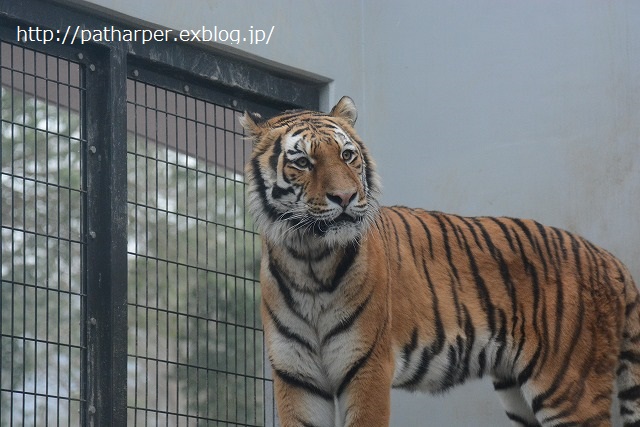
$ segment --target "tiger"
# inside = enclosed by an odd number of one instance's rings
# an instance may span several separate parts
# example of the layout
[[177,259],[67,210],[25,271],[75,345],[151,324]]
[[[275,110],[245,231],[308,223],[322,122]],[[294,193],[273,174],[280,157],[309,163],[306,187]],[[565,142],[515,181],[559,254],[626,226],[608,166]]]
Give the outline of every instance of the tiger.
[[624,426],[640,426],[640,317],[638,292],[628,269],[613,255],[574,233],[526,219],[506,217],[469,217],[401,206],[380,206],[381,186],[375,163],[354,128],[358,114],[352,98],[344,97],[327,113],[308,110],[289,110],[269,119],[247,111],[239,119],[253,145],[246,168],[248,207],[261,237],[260,309],[278,416],[283,427],[366,427],[389,426],[391,388],[440,394],[473,378],[489,377],[511,423],[518,426],[610,426],[612,398],[616,389]]

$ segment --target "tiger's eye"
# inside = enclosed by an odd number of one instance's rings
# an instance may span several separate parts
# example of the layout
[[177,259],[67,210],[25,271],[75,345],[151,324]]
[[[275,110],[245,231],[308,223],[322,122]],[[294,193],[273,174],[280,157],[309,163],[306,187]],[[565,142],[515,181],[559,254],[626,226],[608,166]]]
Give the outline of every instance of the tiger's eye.
[[355,153],[351,150],[347,150],[343,151],[341,156],[344,161],[349,161],[354,157]]
[[294,164],[300,168],[307,168],[309,165],[309,159],[305,157],[300,157],[294,161]]

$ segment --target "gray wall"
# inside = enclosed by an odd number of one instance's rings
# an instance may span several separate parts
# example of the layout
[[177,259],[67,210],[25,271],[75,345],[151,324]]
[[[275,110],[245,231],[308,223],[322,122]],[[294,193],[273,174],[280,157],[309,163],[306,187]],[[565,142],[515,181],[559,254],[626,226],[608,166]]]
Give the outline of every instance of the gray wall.
[[[482,1],[453,2],[437,1],[417,2],[403,1],[367,7],[364,14],[364,55],[366,139],[372,143],[385,187],[385,202],[425,206],[429,208],[471,215],[504,215],[528,217],[577,232],[612,251],[626,263],[640,282],[640,53],[640,2],[558,1],[528,2]],[[487,383],[474,383],[444,397],[424,399],[398,393],[394,395],[394,425],[420,425],[465,426],[507,425]]]
[[[239,46],[244,54],[260,56],[266,62],[331,79],[322,104],[326,109],[343,94],[350,94],[359,106],[358,128],[377,159],[385,190],[383,201],[471,215],[504,215],[529,217],[582,234],[621,257],[640,282],[640,38],[640,1],[576,1],[512,2],[495,0],[473,1],[344,1],[310,2],[283,0],[270,2],[193,0],[187,3],[171,1],[92,0],[95,3],[149,22],[178,29],[217,25],[229,28],[275,28],[270,46]],[[398,392],[393,395],[393,426],[507,426],[502,410],[486,382],[477,382],[461,387],[445,397],[412,396]]]

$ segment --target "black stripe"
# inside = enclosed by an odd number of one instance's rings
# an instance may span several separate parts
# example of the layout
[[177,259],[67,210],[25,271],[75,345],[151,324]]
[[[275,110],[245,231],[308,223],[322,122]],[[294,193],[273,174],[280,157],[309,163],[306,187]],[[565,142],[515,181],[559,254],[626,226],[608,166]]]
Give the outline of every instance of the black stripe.
[[269,204],[267,197],[267,188],[264,179],[261,174],[260,169],[260,165],[257,157],[252,160],[253,176],[257,189],[259,195],[262,202],[263,209],[271,220],[276,221],[278,220],[279,214],[274,207]]
[[580,246],[577,240],[572,234],[568,234],[571,242],[571,246],[573,253],[576,265],[576,270],[578,273],[579,278],[581,283],[585,282],[584,281],[582,265],[582,258],[580,254]]
[[616,376],[619,376],[626,371],[630,369],[629,368],[628,366],[623,364],[619,364],[617,369],[616,370]]
[[322,292],[333,292],[337,289],[346,273],[347,273],[354,263],[356,259],[359,252],[360,247],[357,243],[352,243],[347,245],[344,252],[343,256],[340,262],[336,268],[336,271],[330,285],[321,289]]
[[374,349],[378,346],[380,338],[382,334],[388,326],[388,320],[385,316],[385,320],[381,327],[378,331],[376,338],[367,352],[357,360],[354,362],[349,370],[345,375],[338,388],[336,394],[339,398],[341,395],[360,369],[365,365],[373,353]]
[[294,190],[293,187],[282,188],[276,184],[272,187],[271,195],[273,199],[278,199],[288,194],[294,194]]
[[478,377],[482,378],[484,376],[484,372],[486,368],[486,353],[485,348],[482,348],[478,356],[478,364],[479,366]]
[[626,339],[627,339],[629,343],[636,344],[640,343],[640,333],[633,336],[627,336]]
[[268,266],[270,272],[273,276],[276,282],[279,291],[282,295],[285,303],[292,313],[294,313],[297,317],[303,321],[308,324],[308,322],[304,316],[299,312],[290,290],[286,285],[278,269],[275,265],[271,259]]
[[427,237],[428,242],[429,246],[429,251],[431,259],[435,258],[434,257],[433,249],[432,236],[430,231],[427,225],[421,216],[416,213],[415,211],[411,211],[411,212],[414,216],[420,223]]
[[463,349],[464,356],[462,360],[463,364],[458,380],[461,382],[469,376],[470,372],[470,363],[471,353],[475,339],[475,331],[473,322],[466,307],[467,306],[463,306],[466,318],[465,328],[464,351]]
[[442,219],[441,220],[442,214],[438,214],[433,216],[437,220],[440,227],[443,239],[445,250],[446,257],[451,270],[457,282],[460,282],[459,277],[457,269],[453,260],[449,238],[448,231]]
[[639,300],[637,296],[635,300],[630,303],[626,305],[625,310],[625,316],[627,317],[636,309]]
[[462,247],[462,241],[460,236],[462,233],[461,228],[457,225],[453,223],[451,215],[443,215],[443,217],[449,224],[454,233],[454,235],[456,238],[458,245],[458,247]]
[[[366,182],[365,184],[365,188],[369,188],[373,182],[373,168],[367,152],[362,145],[359,140],[352,138],[352,140],[356,141],[361,153],[364,162]],[[378,188],[375,188],[375,192],[379,190]]]
[[544,401],[552,395],[558,388],[564,379],[564,376],[568,369],[571,358],[579,339],[582,334],[584,313],[584,308],[582,292],[578,292],[579,300],[577,304],[578,310],[578,318],[575,323],[577,326],[574,330],[569,345],[564,354],[563,360],[557,371],[558,372],[551,386],[544,392],[535,397],[532,402],[532,406],[534,413],[540,410],[544,406]]
[[499,316],[500,324],[496,338],[496,344],[499,344],[495,355],[494,366],[501,365],[502,357],[506,348],[506,338],[507,334],[506,323],[506,316],[503,309],[499,309],[498,312]]
[[402,261],[401,256],[401,247],[399,238],[399,234],[394,222],[389,218],[388,217],[389,223],[394,232],[392,234],[395,238],[396,253],[397,259],[397,265],[400,266]]
[[291,137],[294,137],[298,135],[306,130],[307,130],[306,126],[295,131],[291,134]]
[[[386,248],[390,247],[388,228],[386,225],[385,216],[383,215],[377,215],[375,221],[374,220],[375,229],[377,229],[379,237],[382,239],[383,245]],[[386,251],[385,254],[386,256]]]
[[[426,346],[421,352],[420,361],[412,377],[399,386],[400,388],[405,387],[412,387],[420,383],[423,379],[428,369],[431,360],[433,356],[441,352],[444,347],[445,341],[445,333],[439,309],[439,301],[424,258],[423,256],[423,269],[428,286],[432,296],[433,309],[436,335],[435,341],[430,346]],[[412,353],[417,345],[417,327],[414,331],[415,337],[415,343],[412,335],[411,348]],[[408,358],[405,364],[405,369],[408,365]],[[405,347],[405,355],[407,348]]]
[[554,342],[554,350],[555,354],[559,354],[560,350],[561,337],[563,329],[563,325],[564,317],[563,313],[564,303],[564,284],[562,283],[560,271],[557,267],[556,269],[555,281],[556,291],[556,298],[555,319]]
[[418,339],[418,331],[417,327],[414,327],[411,337],[410,342],[404,345],[403,352],[405,361],[404,362],[404,366],[403,370],[407,368],[409,364],[410,360],[410,356],[417,347]]
[[399,212],[396,207],[392,207],[390,210],[398,216],[402,222],[404,226],[407,237],[407,241],[408,241],[410,246],[413,260],[416,260],[416,253],[415,249],[411,235],[411,229],[410,225],[406,219],[404,215],[405,212]]
[[[511,218],[511,222],[512,221],[521,229],[527,238],[530,244],[533,249],[538,255],[539,259],[542,263],[545,276],[547,275],[547,267],[545,257],[543,254],[537,241],[533,235],[530,228],[525,224],[523,220],[516,218]],[[522,243],[518,238],[520,248],[522,249]]]
[[514,252],[516,250],[511,236],[507,226],[498,218],[490,217],[488,219],[492,221],[497,224],[502,231],[506,240],[509,245],[510,249]]
[[531,263],[526,255],[522,242],[517,232],[515,235],[515,239],[519,249],[525,273],[530,277],[532,286],[531,286],[533,301],[532,314],[531,316],[533,328],[537,338],[540,339],[540,335],[537,322],[540,299],[540,289],[537,270],[533,264]]
[[305,339],[301,336],[297,334],[290,329],[285,325],[282,322],[275,314],[267,303],[265,301],[265,307],[268,313],[280,334],[287,338],[296,342],[312,352],[314,351],[311,344]]
[[[632,415],[636,413],[632,410],[621,404],[620,407],[620,415],[624,416],[627,415]],[[639,422],[640,424],[640,421],[638,421]]]
[[513,378],[505,378],[494,382],[493,385],[495,390],[498,391],[517,387],[517,383],[515,379]]
[[449,285],[449,289],[451,290],[456,311],[456,317],[457,323],[460,327],[462,324],[462,317],[460,304],[457,285],[451,272],[448,272],[450,281]]
[[541,303],[542,306],[540,318],[541,318],[541,333],[542,353],[541,359],[539,363],[539,367],[538,374],[541,370],[546,369],[546,361],[549,354],[550,343],[548,325],[547,311],[546,302],[546,298],[542,298]]
[[433,311],[435,327],[435,332],[436,334],[434,343],[432,345],[432,353],[435,354],[439,353],[444,347],[446,337],[444,327],[440,313],[439,300],[435,287],[430,275],[423,256],[423,267],[426,279],[431,295],[431,299],[433,306]]
[[303,253],[297,251],[293,248],[287,246],[286,248],[290,255],[294,258],[298,260],[305,260],[310,261],[317,262],[322,260],[333,253],[332,248],[326,248],[322,251],[318,253],[313,253],[309,254]]
[[270,165],[273,170],[277,175],[278,169],[278,160],[281,153],[281,136],[280,136],[274,141],[273,146],[273,151],[270,157],[269,156],[269,161]]
[[500,274],[509,296],[511,304],[511,330],[512,336],[515,332],[518,315],[517,317],[517,291],[510,274],[508,266],[501,251],[494,244],[489,233],[480,221],[476,219],[476,224],[481,231],[481,233],[490,252],[498,264]]
[[458,383],[458,377],[459,379],[458,370],[459,365],[458,354],[454,345],[450,345],[447,355],[448,364],[445,373],[444,377],[440,385],[439,391],[443,392],[448,390]]
[[536,250],[538,245],[533,236],[530,229],[529,228],[524,222],[524,221],[518,218],[510,218],[512,222],[516,224],[523,232],[529,241],[530,245]]
[[[519,330],[520,334],[520,338],[516,352],[515,356],[513,360],[515,364],[519,359],[522,351],[524,347],[524,343],[528,341],[528,337],[526,335],[525,321],[526,321],[525,317],[523,316],[520,322],[520,328]],[[521,303],[519,311],[524,313],[524,309]],[[494,361],[494,367],[496,366]]]
[[477,225],[477,223],[473,223],[466,218],[464,217],[459,216],[455,217],[457,218],[466,225],[469,230],[472,234],[475,243],[478,248],[482,252],[484,252],[484,248],[482,246],[475,228],[474,225]]
[[[550,248],[549,241],[546,229],[543,225],[537,222],[534,222],[538,230],[538,231],[542,238],[546,252],[546,254],[541,254],[541,259],[543,260],[544,264],[543,264],[545,272],[545,277],[547,277],[547,264],[545,260],[553,261],[553,255]],[[557,270],[557,265],[556,268]]]
[[325,336],[322,341],[322,346],[326,345],[332,338],[350,328],[358,318],[367,306],[370,301],[373,294],[373,289],[364,301],[350,314],[345,318],[338,322],[338,324],[331,329]]
[[[555,427],[574,427],[595,425],[592,423],[600,421],[610,420],[610,414],[607,412],[603,412],[601,413],[586,419],[580,419],[580,421],[570,421],[555,423],[552,425]],[[561,416],[554,416],[543,419],[541,423],[546,424],[557,419],[564,417],[572,414],[565,414]]]
[[341,395],[358,372],[367,362],[373,353],[373,351],[378,344],[377,340],[373,344],[369,350],[353,364],[342,380],[338,389],[337,395],[340,396]]
[[422,351],[420,358],[420,362],[417,368],[412,377],[399,386],[400,388],[411,387],[415,386],[421,382],[428,369],[431,360],[433,355],[430,346],[426,346]]
[[[517,378],[517,382],[521,385],[525,383],[529,380],[538,361],[540,354],[541,348],[539,344],[533,356],[523,370],[518,374]],[[534,412],[536,412],[535,410],[534,408]]]
[[[574,414],[578,408],[578,406],[584,396],[587,382],[586,380],[589,372],[592,368],[596,357],[596,351],[597,347],[594,345],[589,346],[589,355],[577,376],[580,380],[578,387],[568,387],[561,395],[556,397],[550,404],[551,407],[555,407],[566,402],[571,402],[570,406],[550,417],[545,420],[549,421],[556,419],[560,419]],[[592,344],[595,340],[596,333],[593,328],[591,331]]]
[[[534,398],[532,404],[534,412],[536,412],[541,409],[546,399],[550,397],[561,384],[568,369],[571,356],[574,352],[575,348],[582,333],[583,326],[584,310],[583,292],[579,291],[578,296],[579,299],[577,303],[578,311],[578,317],[575,322],[577,326],[574,330],[568,349],[565,352],[564,359],[558,370],[558,372],[551,385],[547,390]],[[574,256],[580,256],[576,253],[577,249],[575,239],[571,234],[567,234],[572,241],[572,246],[574,250]],[[593,352],[596,349],[591,348],[592,354],[589,356],[593,356]],[[582,286],[582,280],[580,280],[578,284]],[[586,365],[583,369],[587,369]]]
[[463,235],[464,244],[466,248],[467,255],[478,295],[479,300],[484,312],[486,313],[491,339],[495,336],[496,331],[495,316],[495,308],[492,303],[488,289],[484,280],[481,275],[475,258],[465,236]]
[[284,382],[291,386],[297,387],[302,389],[308,392],[318,396],[326,400],[333,402],[334,396],[330,393],[322,389],[317,386],[302,379],[295,375],[285,371],[274,368],[275,374]]
[[640,353],[639,353],[632,351],[622,351],[620,354],[619,359],[621,360],[625,360],[630,362],[636,364],[640,363]]
[[555,234],[561,248],[562,252],[562,256],[564,260],[568,260],[568,252],[566,247],[564,238],[567,233],[563,230],[554,227],[550,227],[552,231],[554,231]]

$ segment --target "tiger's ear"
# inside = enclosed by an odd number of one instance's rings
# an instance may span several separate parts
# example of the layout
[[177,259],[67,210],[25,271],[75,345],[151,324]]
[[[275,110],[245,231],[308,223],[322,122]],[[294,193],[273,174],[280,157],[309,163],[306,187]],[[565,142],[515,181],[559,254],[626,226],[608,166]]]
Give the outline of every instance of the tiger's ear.
[[250,113],[245,111],[243,116],[239,117],[239,121],[242,126],[247,133],[249,138],[252,138],[256,143],[264,129],[261,125],[265,121],[260,114],[256,113]]
[[357,110],[354,102],[351,98],[347,96],[343,96],[339,101],[332,109],[330,113],[331,116],[337,117],[341,118],[345,120],[352,126],[354,126],[357,119]]

